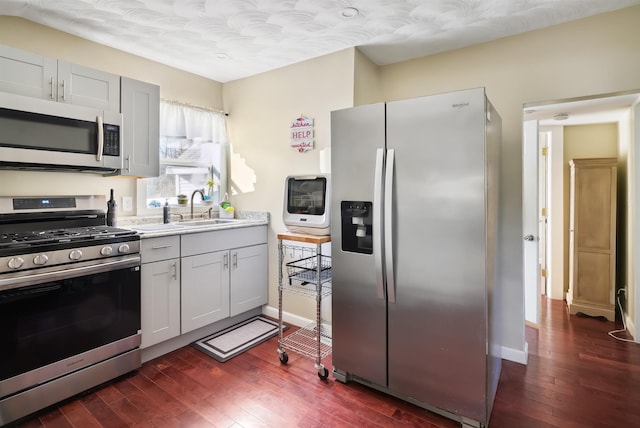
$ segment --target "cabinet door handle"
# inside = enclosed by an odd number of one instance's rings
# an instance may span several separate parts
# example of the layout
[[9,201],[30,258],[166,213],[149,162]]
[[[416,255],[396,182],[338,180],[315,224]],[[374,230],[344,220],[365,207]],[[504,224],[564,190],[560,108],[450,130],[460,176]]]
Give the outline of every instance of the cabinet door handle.
[[62,100],[65,101],[66,101],[66,87],[65,80],[63,79],[61,84],[62,88]]
[[233,254],[233,267],[237,269],[238,265],[238,259],[237,252]]
[[50,77],[49,85],[50,87],[50,98],[53,99],[54,99],[54,81],[53,77]]
[[172,266],[173,270],[173,278],[176,279],[177,279],[177,264],[175,261]]
[[225,254],[223,258],[223,265],[225,269],[228,269],[229,265],[228,254]]

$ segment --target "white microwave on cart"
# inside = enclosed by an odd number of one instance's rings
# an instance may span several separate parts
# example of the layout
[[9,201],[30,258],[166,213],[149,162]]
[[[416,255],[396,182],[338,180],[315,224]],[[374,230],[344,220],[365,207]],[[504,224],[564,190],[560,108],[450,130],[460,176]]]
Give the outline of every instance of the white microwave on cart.
[[285,181],[285,189],[283,213],[283,221],[289,232],[316,235],[330,235],[330,210],[331,198],[330,191],[331,187],[329,174],[319,174],[302,176],[292,175],[288,176]]

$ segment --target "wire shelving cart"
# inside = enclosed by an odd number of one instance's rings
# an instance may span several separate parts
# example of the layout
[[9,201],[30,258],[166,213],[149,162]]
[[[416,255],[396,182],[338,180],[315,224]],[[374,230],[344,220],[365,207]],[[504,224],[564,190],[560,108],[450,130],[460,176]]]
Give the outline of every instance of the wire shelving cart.
[[[315,359],[315,365],[319,378],[325,381],[328,377],[328,370],[322,363],[322,359],[331,353],[331,336],[323,325],[321,312],[323,299],[331,296],[331,260],[330,256],[322,254],[322,244],[330,242],[330,236],[320,236],[283,233],[277,235],[278,239],[279,263],[278,311],[279,317],[278,353],[281,363],[288,364],[287,350],[293,351],[305,356]],[[283,296],[285,292],[316,298],[316,320],[308,325],[284,337],[283,332]]]

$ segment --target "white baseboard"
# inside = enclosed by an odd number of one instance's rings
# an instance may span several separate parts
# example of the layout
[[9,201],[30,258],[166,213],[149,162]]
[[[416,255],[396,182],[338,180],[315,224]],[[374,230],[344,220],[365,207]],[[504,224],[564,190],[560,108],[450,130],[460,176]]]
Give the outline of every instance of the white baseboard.
[[[309,319],[284,311],[283,310],[282,318],[285,323],[291,324],[298,327],[304,327],[316,321]],[[271,318],[278,319],[278,308],[273,307],[269,306],[263,306],[262,310],[262,314]],[[323,323],[322,329],[331,337],[332,335],[332,326],[329,324]]]
[[626,313],[624,314],[625,320],[625,324],[629,333],[633,337],[636,342],[640,343],[640,341],[637,335],[636,334],[636,327],[632,319]]
[[[283,312],[283,321],[287,323],[292,324],[298,327],[303,327],[307,325],[313,321],[303,317],[284,311]],[[273,307],[269,306],[263,306],[262,313],[267,316],[275,319],[279,319],[278,308]]]
[[503,359],[526,365],[528,361],[528,342],[525,342],[524,350],[517,350],[512,348],[502,347],[501,350],[501,356]]
[[[528,344],[526,341],[524,350],[518,350],[510,348],[501,347],[500,354],[501,358],[518,363],[526,365],[528,360]],[[282,317],[284,322],[294,325],[298,327],[303,327],[313,322],[312,320],[284,311]],[[278,308],[267,306],[263,306],[262,313],[266,316],[276,319],[278,319]],[[325,325],[325,328],[331,328],[331,326]]]

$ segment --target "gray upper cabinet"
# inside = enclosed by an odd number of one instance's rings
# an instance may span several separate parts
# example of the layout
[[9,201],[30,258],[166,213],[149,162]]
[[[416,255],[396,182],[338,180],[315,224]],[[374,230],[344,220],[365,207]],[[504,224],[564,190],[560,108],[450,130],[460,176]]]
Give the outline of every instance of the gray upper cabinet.
[[120,111],[120,76],[29,52],[5,46],[0,45],[0,91],[89,107],[112,111]]
[[58,60],[57,88],[57,101],[63,102],[117,112],[120,107],[120,77],[121,76]]
[[0,45],[0,91],[44,99],[56,100],[57,78],[57,60],[40,55]]
[[145,177],[157,177],[159,173],[159,116],[160,90],[159,86],[144,82],[122,77],[121,82],[121,112],[123,116],[123,167],[121,171],[121,175]]

